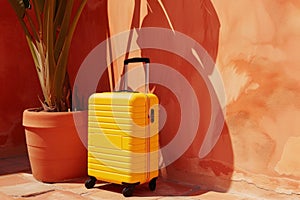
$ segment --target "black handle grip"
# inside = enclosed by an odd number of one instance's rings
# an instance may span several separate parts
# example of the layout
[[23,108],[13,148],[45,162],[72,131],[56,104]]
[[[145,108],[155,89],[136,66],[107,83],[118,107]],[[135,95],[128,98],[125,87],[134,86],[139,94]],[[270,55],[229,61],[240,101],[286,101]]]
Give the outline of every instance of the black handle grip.
[[150,59],[148,58],[135,57],[133,58],[132,58],[124,60],[124,65],[128,65],[130,63],[135,63],[139,62],[150,63]]

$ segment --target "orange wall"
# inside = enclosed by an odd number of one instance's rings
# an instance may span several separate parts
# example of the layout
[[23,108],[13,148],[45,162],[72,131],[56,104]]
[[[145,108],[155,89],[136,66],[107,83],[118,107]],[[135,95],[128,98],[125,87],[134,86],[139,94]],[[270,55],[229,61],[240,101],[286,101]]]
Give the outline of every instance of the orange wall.
[[[184,101],[190,97],[183,86],[176,84],[177,80],[172,75],[156,73],[154,67],[151,76],[153,81],[158,76],[163,82],[176,83],[172,87],[152,83],[151,88],[159,97],[162,105],[167,116],[160,134],[162,147],[167,146],[177,135],[181,115],[180,108],[192,111],[187,124],[189,128],[199,123],[199,127],[194,141],[181,157],[166,168],[164,175],[174,178],[186,179],[201,184],[206,184],[208,188],[228,190],[237,182],[241,181],[275,191],[297,191],[300,185],[300,160],[297,155],[300,150],[299,120],[300,116],[299,93],[299,44],[300,29],[298,21],[300,14],[300,3],[292,0],[288,1],[251,1],[191,0],[187,1],[181,0],[148,0],[148,6],[146,0],[114,1],[103,1],[89,0],[75,34],[70,59],[71,80],[74,81],[78,67],[89,52],[108,35],[112,36],[135,27],[162,27],[183,33],[203,46],[217,64],[206,70],[206,76],[201,76],[186,59],[191,53],[191,49],[183,49],[187,57],[181,57],[170,51],[151,49],[143,49],[132,52],[128,56],[144,55],[150,57],[152,62],[163,64],[178,72],[188,81],[199,100],[197,105],[187,103],[182,105],[180,101]],[[31,59],[27,59],[28,51],[23,33],[6,0],[0,8],[0,58],[1,66],[0,135],[0,157],[21,153],[24,146],[24,138],[21,123],[22,109],[38,105],[37,95],[40,91],[32,64]],[[209,154],[200,159],[199,154],[210,123],[212,101],[208,86],[204,80],[214,75],[217,69],[221,74],[226,96],[226,110],[224,126],[215,146]],[[122,70],[123,55],[114,62],[112,69],[108,70],[98,87],[99,91],[115,87]],[[161,35],[146,35],[133,34],[133,43],[154,39],[172,44],[172,38],[160,38]],[[124,42],[111,40],[111,53],[116,54],[117,50],[126,45],[128,40]],[[162,156],[165,162],[172,156],[172,152],[163,152]],[[173,92],[175,87],[183,92],[176,97]],[[196,108],[200,110],[200,121],[196,121],[197,117]],[[191,132],[185,131],[186,136],[190,136]],[[164,14],[168,13],[169,21]]]
[[1,95],[0,104],[0,158],[12,155],[24,154],[25,150],[26,152],[24,139],[25,140],[23,128],[21,124],[22,118],[22,112],[25,108],[37,106],[38,104],[38,95],[40,95],[40,89],[37,83],[38,82],[32,59],[29,59],[30,54],[26,42],[25,37],[18,22],[14,12],[10,7],[8,1],[2,1],[0,9],[0,64],[1,62],[0,71],[0,91]]
[[[154,82],[150,87],[160,99],[161,111],[161,117],[166,116],[165,121],[161,119],[160,143],[163,162],[167,167],[163,174],[169,178],[186,179],[201,184],[203,180],[200,175],[214,173],[214,177],[210,181],[214,185],[218,176],[224,174],[227,179],[222,182],[222,186],[226,191],[230,186],[230,180],[234,170],[233,152],[230,133],[226,124],[220,128],[221,136],[216,139],[217,144],[209,154],[200,159],[199,154],[202,144],[210,126],[212,113],[211,108],[212,102],[209,90],[210,86],[206,82],[216,71],[215,63],[217,55],[219,43],[220,22],[212,3],[208,1],[198,1],[194,0],[186,1],[162,1],[162,5],[157,1],[148,1],[148,5],[143,1],[129,1],[123,1],[122,4],[112,1],[108,5],[109,26],[111,35],[123,34],[132,28],[143,28],[132,35],[132,39],[124,37],[125,42],[112,38],[112,49],[115,54],[121,49],[125,49],[130,42],[134,51],[136,45],[140,47],[140,51],[131,52],[131,56],[142,55],[151,59],[150,80]],[[197,49],[199,43],[208,52],[205,63],[209,64],[198,72],[190,61],[195,59],[192,53],[192,48]],[[165,35],[158,30],[150,33],[146,30],[150,27],[168,28],[169,32]],[[176,34],[180,36],[180,32],[186,35],[181,43],[177,44]],[[115,70],[120,72],[121,61],[126,57],[122,56]],[[126,10],[125,15],[117,15],[121,9]],[[191,42],[191,46],[185,46],[184,42]],[[205,53],[195,52],[201,57]],[[221,108],[221,103],[217,101],[217,107]],[[219,111],[219,117],[224,118]],[[172,28],[178,32],[174,34]],[[142,71],[139,76],[144,76]],[[176,155],[181,155],[176,160]],[[191,96],[195,93],[195,99]],[[114,76],[119,77],[120,73]],[[164,65],[158,67],[157,64]],[[172,142],[176,145],[171,146]]]
[[[234,183],[241,181],[278,192],[295,191],[300,185],[300,160],[297,155],[300,149],[299,121],[300,117],[299,94],[299,43],[300,29],[298,21],[300,14],[300,4],[295,1],[236,1],[206,0],[198,1],[148,0],[148,8],[145,1],[122,1],[122,5],[112,1],[109,5],[109,20],[111,36],[134,27],[162,27],[181,32],[199,42],[208,52],[216,63],[215,67],[219,70],[222,77],[226,95],[226,106],[225,123],[220,137],[215,147],[208,155],[200,159],[198,154],[201,147],[210,122],[211,107],[211,101],[207,86],[203,80],[186,60],[173,53],[171,48],[169,52],[153,49],[143,49],[135,54],[150,57],[153,62],[170,66],[185,77],[192,86],[197,96],[200,100],[198,105],[201,118],[196,138],[188,150],[175,162],[168,166],[165,172],[171,178],[185,178],[189,181],[205,184],[210,188],[226,190],[234,187]],[[159,96],[161,103],[168,115],[164,126],[160,133],[162,148],[176,137],[180,120],[179,106],[187,110],[196,105],[180,105],[179,100],[186,97],[184,92],[176,98],[172,92],[172,88],[156,84],[154,92]],[[161,42],[172,42],[172,40],[159,35],[148,35],[146,39],[137,33],[132,42],[152,39],[154,41],[162,37]],[[165,80],[173,79],[169,73],[162,76],[153,72],[152,76],[158,76]],[[120,49],[124,43],[113,43],[113,49]],[[190,119],[190,127],[195,123],[195,117],[191,112]],[[169,152],[162,155],[165,161],[173,155]],[[119,14],[120,10],[125,10],[124,15]],[[190,49],[185,49],[186,54],[189,54]],[[164,13],[168,13],[169,21]],[[188,137],[190,132],[185,132]]]
[[[300,29],[299,23],[300,11],[300,2],[292,0],[284,1],[262,1],[258,0],[250,1],[227,1],[213,0],[221,23],[219,50],[217,63],[223,75],[227,98],[227,113],[226,120],[233,143],[234,165],[238,178],[245,177],[248,182],[257,182],[258,186],[262,185],[278,191],[283,188],[294,190],[299,187],[300,173],[300,159],[297,155],[300,150],[300,126],[299,122],[300,116],[300,90],[299,67],[300,59],[299,55]],[[273,181],[266,181],[265,176],[274,177]],[[259,176],[261,181],[256,181]]]
[[[8,1],[4,0],[1,5],[0,10],[0,61],[1,65],[0,82],[1,93],[0,106],[0,158],[26,154],[26,149],[24,131],[22,125],[22,114],[24,109],[31,107],[36,107],[40,106],[39,97],[42,98],[41,91],[33,63],[26,41],[23,31]],[[73,42],[71,48],[71,53],[69,65],[70,78],[73,82],[78,69],[85,56],[90,52],[92,48],[106,38],[106,1],[89,0],[84,10],[81,18],[75,33]],[[105,75],[102,79],[102,83],[99,87],[99,91],[109,89],[108,79]]]

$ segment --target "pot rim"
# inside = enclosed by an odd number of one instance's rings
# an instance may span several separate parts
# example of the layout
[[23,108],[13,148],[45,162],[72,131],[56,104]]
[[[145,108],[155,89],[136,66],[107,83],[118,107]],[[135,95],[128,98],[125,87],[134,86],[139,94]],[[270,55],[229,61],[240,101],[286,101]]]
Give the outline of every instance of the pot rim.
[[71,126],[75,124],[76,122],[76,126],[80,126],[88,124],[87,123],[87,111],[82,111],[60,112],[49,112],[37,111],[40,109],[36,108],[28,108],[30,109],[25,109],[23,113],[23,126],[28,127],[32,127],[49,128],[61,126]]

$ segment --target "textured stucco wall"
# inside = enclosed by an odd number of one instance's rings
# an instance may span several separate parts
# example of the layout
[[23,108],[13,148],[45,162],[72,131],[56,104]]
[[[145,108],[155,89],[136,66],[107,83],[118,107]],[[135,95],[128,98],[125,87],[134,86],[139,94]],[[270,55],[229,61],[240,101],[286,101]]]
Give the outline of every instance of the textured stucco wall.
[[[219,49],[217,64],[221,71],[224,81],[227,98],[227,112],[226,119],[231,137],[234,155],[234,166],[236,171],[240,171],[244,174],[251,174],[264,175],[281,178],[287,182],[291,179],[299,181],[300,158],[296,155],[300,152],[300,120],[300,90],[299,67],[300,59],[299,55],[300,45],[300,1],[258,1],[226,1],[213,0],[217,12],[221,23]],[[274,185],[284,185],[288,188],[292,188],[299,192],[298,188],[292,185],[279,184],[275,180]]]
[[[238,181],[254,184],[258,187],[286,193],[300,193],[300,160],[298,154],[300,150],[300,86],[299,69],[300,58],[299,54],[300,34],[300,2],[293,0],[283,1],[261,0],[227,1],[217,0],[188,0],[153,0],[103,1],[89,0],[75,34],[70,59],[71,80],[73,81],[79,66],[91,49],[106,38],[135,27],[162,27],[181,32],[193,39],[204,47],[217,64],[208,72],[209,76],[214,72],[213,68],[218,69],[222,77],[226,96],[226,110],[224,128],[215,146],[209,154],[200,159],[198,154],[201,147],[210,122],[211,110],[211,100],[206,83],[187,61],[169,52],[150,49],[144,49],[130,53],[130,56],[142,55],[150,57],[153,62],[160,63],[171,67],[183,75],[192,86],[198,99],[201,118],[200,122],[194,121],[195,114],[190,115],[188,124],[192,126],[199,122],[199,128],[195,139],[181,157],[165,169],[164,175],[174,178],[185,179],[215,188],[227,190]],[[25,143],[21,123],[21,114],[23,109],[30,106],[38,105],[37,94],[39,89],[31,60],[27,59],[28,51],[22,51],[26,46],[24,37],[18,34],[21,30],[6,1],[0,9],[0,36],[1,86],[0,156],[7,155],[8,151],[16,153],[16,148]],[[172,92],[172,88],[153,84],[152,88],[159,97],[167,115],[166,121],[161,131],[161,145],[165,146],[175,137],[180,121],[180,115],[177,111],[182,105],[184,109],[192,109],[198,106],[191,104],[180,105],[180,100],[189,98],[184,91],[176,97]],[[122,72],[122,62],[125,55],[117,60],[99,85],[102,91],[114,88]],[[112,55],[127,42],[112,40],[110,50]],[[170,74],[156,74],[152,71],[152,75],[167,81],[177,82]],[[150,40],[136,33],[131,40],[135,45],[144,40]],[[171,155],[168,151],[163,156],[165,160]],[[163,38],[165,42],[172,43],[172,39]],[[153,39],[159,39],[160,35],[152,35]],[[190,49],[186,49],[186,54],[188,57]],[[179,170],[186,176],[179,176]]]
[[[199,179],[192,182],[204,182],[214,188],[229,189],[232,181],[219,181],[224,180],[244,181],[258,186],[280,192],[291,192],[298,193],[300,184],[300,160],[297,155],[300,149],[300,143],[299,68],[300,58],[298,54],[300,38],[300,3],[296,1],[231,1],[214,0],[210,1],[175,1],[167,0],[159,1],[149,0],[147,5],[148,13],[140,7],[140,15],[141,25],[135,24],[139,27],[157,27],[172,28],[185,34],[197,41],[204,47],[215,61],[222,77],[226,95],[226,107],[225,124],[221,135],[214,149],[205,157],[200,159],[198,154],[208,127],[210,101],[208,97],[207,87],[184,60],[172,54],[156,50],[142,50],[141,55],[148,56],[155,62],[171,66],[183,75],[193,85],[198,97],[202,99],[198,106],[201,110],[201,122],[196,138],[189,149],[175,162],[167,168],[166,172],[171,178],[176,176],[177,170],[195,174],[194,179],[200,174]],[[155,93],[160,97],[161,103],[169,114],[164,127],[161,132],[161,140],[162,146],[167,145],[175,135],[180,121],[180,113],[176,112],[180,104],[168,89],[156,85]],[[133,14],[119,15],[120,10],[126,10],[130,13],[135,12],[132,3],[139,1],[123,1],[122,6],[112,0],[109,7],[111,35],[116,34],[129,29]],[[169,22],[164,13],[168,14]],[[119,23],[123,21],[128,18],[127,22]],[[189,105],[183,105],[188,109]],[[167,79],[171,77],[161,77]]]
[[30,58],[30,54],[26,42],[25,37],[22,31],[21,27],[18,23],[17,18],[8,1],[2,1],[0,9],[0,60],[1,64],[0,69],[0,91],[1,95],[0,104],[0,158],[15,155],[23,154],[26,152],[25,145],[25,138],[22,123],[22,111],[26,108],[38,105],[38,95],[40,95],[40,90],[35,70],[33,66],[33,62]]
[[[0,158],[4,158],[13,156],[26,154],[26,148],[24,130],[22,126],[22,114],[24,109],[41,106],[39,99],[42,95],[37,76],[25,37],[23,31],[11,6],[7,0],[2,0],[0,10],[0,64],[0,90],[1,94],[0,105]],[[106,37],[107,22],[106,1],[89,0],[85,7],[75,32],[71,46],[68,69],[70,74],[72,84],[76,76],[77,71],[87,54]],[[109,85],[107,76],[105,72],[98,87],[99,91],[105,90],[109,90]],[[32,8],[29,12],[35,12]]]

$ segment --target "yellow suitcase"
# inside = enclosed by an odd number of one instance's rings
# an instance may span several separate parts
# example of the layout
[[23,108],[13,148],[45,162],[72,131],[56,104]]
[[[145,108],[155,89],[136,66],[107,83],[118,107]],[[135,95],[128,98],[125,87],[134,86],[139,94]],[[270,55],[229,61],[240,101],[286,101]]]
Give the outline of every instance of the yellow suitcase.
[[[124,61],[125,75],[124,79],[125,87],[125,91],[115,92],[96,93],[90,96],[89,100],[88,123],[88,172],[89,178],[85,183],[86,188],[93,188],[97,180],[100,180],[112,183],[121,184],[125,186],[122,192],[125,197],[131,196],[136,185],[145,183],[149,183],[149,189],[153,191],[156,187],[156,180],[158,176],[158,153],[159,147],[158,124],[158,99],[155,94],[148,93],[149,77],[149,58],[132,58]],[[127,65],[134,62],[141,62],[146,63],[146,93],[131,92],[127,91]]]

